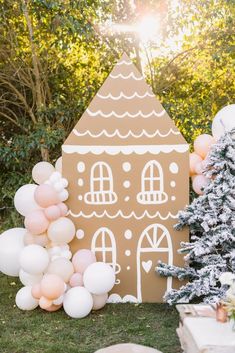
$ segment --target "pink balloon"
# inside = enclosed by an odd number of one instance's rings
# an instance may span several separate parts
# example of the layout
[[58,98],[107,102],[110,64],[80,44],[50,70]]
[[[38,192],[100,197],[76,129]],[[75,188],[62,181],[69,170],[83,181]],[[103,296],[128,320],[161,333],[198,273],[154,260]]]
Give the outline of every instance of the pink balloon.
[[48,220],[53,221],[59,218],[61,215],[60,207],[57,205],[53,205],[48,207],[45,209],[45,214]]
[[34,211],[28,214],[25,218],[24,224],[26,228],[30,233],[34,235],[34,234],[38,235],[45,232],[47,229],[49,225],[49,222],[44,213],[42,210],[36,210],[38,211]]
[[197,137],[194,142],[194,149],[196,153],[204,159],[209,151],[211,147],[211,145],[215,143],[215,140],[211,135],[207,134],[202,134]]
[[195,168],[198,163],[201,162],[202,162],[202,158],[197,154],[194,152],[192,153],[190,153],[189,159],[190,173],[191,177],[193,174],[196,174]]
[[82,274],[78,273],[74,273],[71,277],[69,283],[71,287],[82,286],[84,285],[83,281],[83,277]]
[[200,175],[201,174],[202,174],[206,166],[206,162],[204,160],[200,162],[195,165],[195,172]]
[[96,295],[92,294],[93,302],[93,306],[92,310],[99,310],[104,307],[106,303],[108,298],[108,294],[106,293],[101,295]]
[[206,187],[208,185],[209,181],[204,175],[197,175],[194,179],[192,185],[193,189],[198,195],[202,195],[203,193],[202,188]]
[[50,312],[54,312],[58,310],[62,307],[63,304],[57,305],[53,304],[49,307],[45,308],[46,311]]
[[58,276],[54,274],[45,274],[42,279],[41,282],[41,289],[42,295],[48,299],[53,300],[59,298],[64,292],[64,281]]
[[83,274],[87,267],[93,263],[96,262],[96,258],[94,254],[91,250],[85,249],[81,249],[83,250],[78,250],[74,255],[72,259],[72,262],[74,266],[76,272]]
[[57,204],[60,202],[58,195],[56,191],[52,186],[45,184],[40,184],[36,189],[34,194],[34,198],[38,205],[44,208]]
[[67,205],[64,203],[60,203],[56,206],[58,206],[60,210],[60,214],[62,217],[67,215],[68,209]]

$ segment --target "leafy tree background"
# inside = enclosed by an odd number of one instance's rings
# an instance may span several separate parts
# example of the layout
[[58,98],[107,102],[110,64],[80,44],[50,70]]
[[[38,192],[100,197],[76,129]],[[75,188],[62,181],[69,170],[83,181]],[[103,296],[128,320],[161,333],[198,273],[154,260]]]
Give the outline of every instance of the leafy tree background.
[[[54,162],[59,157],[61,145],[109,73],[118,57],[125,51],[131,56],[141,70],[141,60],[143,73],[156,94],[190,144],[201,133],[210,131],[211,121],[217,111],[225,105],[235,101],[235,0],[180,0],[176,1],[156,0],[81,0],[77,1],[67,0],[0,0],[0,171],[0,214],[1,230],[21,223],[21,221],[14,210],[12,201],[15,191],[23,184],[31,181],[31,171],[34,164],[42,159]],[[146,12],[158,17],[159,25],[159,35],[155,39],[142,43],[135,33],[113,33],[103,29],[105,23],[135,24]]]

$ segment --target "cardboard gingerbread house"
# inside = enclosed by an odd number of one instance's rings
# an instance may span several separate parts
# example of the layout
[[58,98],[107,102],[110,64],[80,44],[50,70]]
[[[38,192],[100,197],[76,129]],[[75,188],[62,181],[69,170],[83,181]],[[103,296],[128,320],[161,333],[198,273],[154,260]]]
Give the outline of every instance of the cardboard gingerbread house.
[[171,278],[163,278],[156,274],[155,268],[159,260],[170,264],[183,265],[183,258],[176,252],[180,247],[180,242],[188,240],[187,230],[178,233],[172,228],[177,219],[177,214],[188,202],[188,145],[131,60],[124,54],[118,62],[63,145],[63,175],[69,180],[69,215],[76,225],[77,237],[71,245],[74,251],[80,248],[91,248],[95,253],[99,261],[105,261],[113,267],[116,273],[116,284],[109,298],[109,302],[161,302],[165,291],[178,287],[178,283]]

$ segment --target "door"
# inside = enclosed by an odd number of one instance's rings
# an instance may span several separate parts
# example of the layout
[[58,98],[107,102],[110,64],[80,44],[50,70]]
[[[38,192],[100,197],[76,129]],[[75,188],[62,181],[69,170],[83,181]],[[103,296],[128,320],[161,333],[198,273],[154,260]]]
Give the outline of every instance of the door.
[[161,303],[164,293],[172,288],[172,277],[164,278],[157,275],[155,269],[159,260],[166,262],[171,265],[173,262],[173,252],[170,234],[166,227],[161,224],[151,224],[141,234],[138,242],[137,251],[137,297],[139,302],[154,302],[159,301]]

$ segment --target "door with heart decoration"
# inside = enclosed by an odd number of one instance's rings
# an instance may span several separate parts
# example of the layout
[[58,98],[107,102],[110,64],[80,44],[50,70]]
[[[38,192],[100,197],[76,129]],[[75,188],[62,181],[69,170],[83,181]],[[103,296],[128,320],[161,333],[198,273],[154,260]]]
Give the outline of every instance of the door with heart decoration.
[[[153,224],[149,226],[142,232],[138,242],[137,251],[137,296],[138,302],[149,302],[156,301],[156,293],[158,293],[159,301],[162,301],[162,298],[166,290],[170,290],[172,287],[172,277],[163,278],[156,275],[155,268],[159,260],[166,262],[171,265],[173,262],[173,251],[171,237],[167,228],[161,224]],[[149,282],[151,281],[151,293],[149,289]]]

